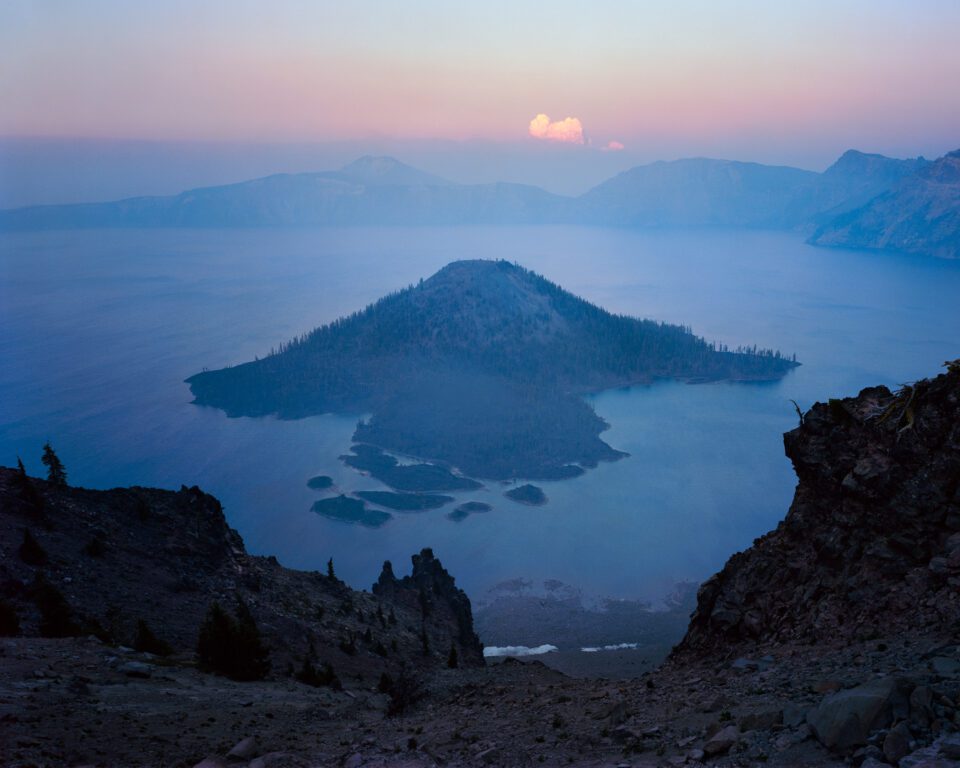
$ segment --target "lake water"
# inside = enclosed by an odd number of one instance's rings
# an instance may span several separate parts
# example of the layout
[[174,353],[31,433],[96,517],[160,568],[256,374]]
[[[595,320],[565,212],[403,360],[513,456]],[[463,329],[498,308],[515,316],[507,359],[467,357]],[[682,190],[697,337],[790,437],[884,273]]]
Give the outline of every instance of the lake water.
[[[407,573],[411,553],[430,545],[473,598],[506,578],[559,579],[592,594],[655,599],[677,581],[704,578],[784,517],[796,482],[780,437],[798,421],[790,398],[804,406],[875,384],[895,385],[937,373],[943,360],[960,357],[960,263],[884,254],[815,249],[792,234],[753,232],[643,233],[602,229],[556,228],[480,228],[208,231],[175,230],[0,233],[0,463],[13,465],[19,453],[32,474],[43,474],[39,457],[44,440],[53,442],[74,484],[99,488],[135,484],[173,488],[196,484],[222,499],[228,519],[255,554],[274,554],[289,567],[322,568],[332,555],[339,575],[355,586],[369,588],[385,558]],[[775,385],[669,383],[597,394],[591,403],[611,425],[604,439],[631,456],[570,481],[542,483],[550,503],[537,509],[508,502],[496,482],[458,499],[488,501],[495,509],[454,523],[445,517],[450,509],[398,514],[380,530],[333,522],[309,511],[318,494],[304,485],[313,474],[330,474],[343,492],[382,487],[336,460],[348,447],[357,416],[324,416],[295,421],[227,418],[219,411],[193,406],[184,378],[200,370],[237,363],[432,273],[455,258],[513,259],[609,310],[691,325],[696,333],[733,346],[753,343],[795,354],[804,365]]]

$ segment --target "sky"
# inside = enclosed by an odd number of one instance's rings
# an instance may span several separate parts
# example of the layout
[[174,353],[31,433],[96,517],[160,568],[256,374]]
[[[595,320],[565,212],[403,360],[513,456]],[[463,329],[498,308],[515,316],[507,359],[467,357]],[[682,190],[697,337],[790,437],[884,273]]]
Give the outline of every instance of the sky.
[[436,0],[328,2],[324,0],[214,1],[5,0],[0,6],[0,148],[22,153],[25,140],[59,141],[58,147],[140,147],[235,146],[239,157],[258,151],[265,167],[291,147],[313,146],[312,162],[332,162],[353,151],[408,150],[438,171],[449,161],[465,181],[480,181],[489,172],[530,173],[530,182],[561,188],[563,172],[580,186],[616,167],[683,156],[713,156],[823,168],[849,147],[901,156],[935,156],[960,146],[960,77],[960,3],[954,0],[793,2],[500,1],[465,3]]

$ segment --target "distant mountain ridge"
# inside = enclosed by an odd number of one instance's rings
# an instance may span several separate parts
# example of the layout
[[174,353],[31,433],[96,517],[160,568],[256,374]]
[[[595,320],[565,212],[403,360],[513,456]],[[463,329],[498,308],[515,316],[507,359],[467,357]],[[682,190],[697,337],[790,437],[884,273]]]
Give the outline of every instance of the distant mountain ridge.
[[683,226],[729,226],[774,227],[782,223],[783,213],[797,189],[813,182],[818,174],[794,168],[703,158],[659,162],[629,169],[589,191],[582,197],[586,208],[584,214],[588,222],[625,226],[658,227]]
[[569,200],[532,186],[502,183],[478,185],[462,185],[425,173],[389,157],[363,157],[337,171],[291,174],[278,174],[233,184],[194,189],[172,196],[139,197],[104,203],[40,206],[0,211],[0,229],[36,230],[86,228],[124,228],[185,227],[208,228],[362,225],[513,224],[564,221]]
[[843,213],[820,226],[811,237],[811,242],[818,245],[891,250],[949,258],[960,258],[960,149],[930,163],[918,167],[915,173],[903,175],[895,184],[859,206]]
[[960,257],[960,186],[955,179],[956,152],[932,162],[922,158],[900,160],[849,149],[823,174],[784,166],[702,158],[660,161],[626,170],[576,198],[553,194],[537,187],[519,184],[460,184],[416,169],[390,157],[365,156],[335,171],[274,175],[239,183],[189,190],[174,196],[141,197],[101,203],[37,206],[0,211],[0,230],[29,230],[130,227],[265,227],[415,225],[515,225],[580,224],[625,227],[738,227],[797,230],[811,235],[811,242],[818,245],[893,249],[952,258]]

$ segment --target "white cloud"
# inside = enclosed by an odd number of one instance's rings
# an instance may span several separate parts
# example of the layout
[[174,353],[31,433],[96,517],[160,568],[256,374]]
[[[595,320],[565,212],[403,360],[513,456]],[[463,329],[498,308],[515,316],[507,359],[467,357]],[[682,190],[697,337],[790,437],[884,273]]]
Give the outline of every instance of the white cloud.
[[540,113],[530,122],[528,131],[531,137],[544,140],[578,144],[584,144],[583,128],[579,119],[574,117],[567,117],[559,121],[551,121],[548,115]]

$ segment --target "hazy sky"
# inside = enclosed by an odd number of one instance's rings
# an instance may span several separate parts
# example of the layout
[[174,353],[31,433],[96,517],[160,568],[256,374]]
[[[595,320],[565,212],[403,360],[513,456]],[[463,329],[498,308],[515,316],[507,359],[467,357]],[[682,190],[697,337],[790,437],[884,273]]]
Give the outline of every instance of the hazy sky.
[[[225,141],[269,144],[327,142],[366,144],[429,140],[518,144],[521,148],[573,137],[564,150],[598,157],[607,146],[637,160],[707,155],[822,167],[849,146],[896,155],[936,155],[960,145],[960,3],[955,0],[791,2],[502,1],[320,0],[225,1],[3,0],[0,11],[0,137],[74,137],[177,141]],[[540,138],[530,136],[531,120],[548,115],[536,125]]]

